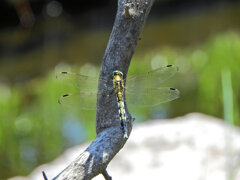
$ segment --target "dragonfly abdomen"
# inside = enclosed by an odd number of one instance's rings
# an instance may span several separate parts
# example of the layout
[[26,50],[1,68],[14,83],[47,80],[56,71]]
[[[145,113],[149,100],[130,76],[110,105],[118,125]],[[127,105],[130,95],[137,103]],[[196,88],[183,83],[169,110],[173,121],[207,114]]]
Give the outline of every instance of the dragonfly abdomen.
[[120,119],[121,125],[123,132],[124,138],[128,138],[127,131],[126,116],[125,108],[123,99],[120,99],[117,94],[117,101],[119,113],[119,117]]

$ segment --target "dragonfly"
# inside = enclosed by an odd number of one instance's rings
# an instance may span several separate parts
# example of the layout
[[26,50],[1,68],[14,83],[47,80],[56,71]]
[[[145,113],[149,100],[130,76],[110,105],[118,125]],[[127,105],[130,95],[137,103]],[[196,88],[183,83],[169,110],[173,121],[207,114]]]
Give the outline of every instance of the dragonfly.
[[[121,124],[122,129],[124,138],[128,138],[127,132],[126,113],[124,102],[126,96],[126,104],[135,106],[140,107],[146,107],[158,105],[162,103],[171,101],[179,97],[180,93],[176,88],[166,87],[161,87],[161,84],[168,80],[178,72],[178,67],[174,65],[169,65],[160,67],[152,71],[144,73],[131,75],[126,79],[121,71],[117,70],[113,71],[112,76],[111,82],[111,86],[108,85],[109,80],[105,79],[100,79],[96,77],[92,77],[73,73],[65,72],[61,72],[56,76],[58,80],[70,85],[77,87],[79,90],[79,92],[74,94],[66,94],[62,95],[58,101],[59,103],[64,105],[71,106],[78,104],[78,108],[88,110],[96,108],[96,103],[97,95],[100,95],[105,92],[114,92],[116,96],[116,100],[118,107],[118,113]],[[102,83],[104,88],[99,93],[97,90],[98,83]]]

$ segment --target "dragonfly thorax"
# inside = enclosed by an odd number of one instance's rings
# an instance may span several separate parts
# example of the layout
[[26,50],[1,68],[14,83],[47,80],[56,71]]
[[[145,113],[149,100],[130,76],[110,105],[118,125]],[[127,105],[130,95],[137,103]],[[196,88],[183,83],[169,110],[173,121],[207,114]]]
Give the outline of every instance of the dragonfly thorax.
[[113,72],[113,87],[115,92],[118,96],[122,96],[119,94],[122,94],[124,91],[124,86],[123,73],[120,71],[117,70]]

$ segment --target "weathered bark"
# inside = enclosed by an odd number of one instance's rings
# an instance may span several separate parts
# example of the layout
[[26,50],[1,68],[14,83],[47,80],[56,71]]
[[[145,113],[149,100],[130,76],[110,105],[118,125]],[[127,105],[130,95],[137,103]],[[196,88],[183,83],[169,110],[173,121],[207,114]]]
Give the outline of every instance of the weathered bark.
[[[96,125],[97,137],[84,152],[59,174],[53,180],[86,180],[91,179],[101,173],[107,179],[111,179],[106,170],[107,166],[112,159],[119,151],[127,140],[123,138],[123,134],[119,118],[116,97],[113,91],[109,89],[109,92],[99,93],[97,104],[97,112]],[[118,8],[116,17],[112,32],[104,55],[99,79],[103,78],[108,80],[107,84],[99,84],[98,91],[101,91],[106,86],[112,87],[112,72],[115,70],[119,70],[123,72],[126,79],[129,65],[139,39],[139,36],[144,25],[146,19],[153,3],[153,0],[118,0]],[[130,134],[132,127],[132,117],[126,110],[127,116],[127,122],[128,134]]]

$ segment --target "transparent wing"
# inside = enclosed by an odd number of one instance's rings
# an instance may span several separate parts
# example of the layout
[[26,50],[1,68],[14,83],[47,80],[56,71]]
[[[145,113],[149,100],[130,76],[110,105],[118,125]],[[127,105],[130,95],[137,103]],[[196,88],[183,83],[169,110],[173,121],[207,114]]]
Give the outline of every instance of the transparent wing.
[[136,91],[136,90],[148,87],[159,87],[159,85],[168,79],[175,75],[175,74],[178,70],[178,67],[174,65],[166,65],[168,66],[161,67],[150,72],[139,74],[133,75],[128,78],[127,77],[126,88],[129,91]]
[[96,109],[97,97],[97,93],[89,92],[84,93],[80,92],[81,93],[71,94],[66,94],[60,97],[58,101],[59,103],[60,104],[61,104],[68,107],[75,107],[84,110],[92,110]]
[[140,107],[152,106],[157,105],[161,103],[167,102],[176,99],[180,96],[180,92],[177,89],[173,88],[145,88],[141,89],[137,90],[139,91],[131,92],[126,91],[126,97],[127,105],[132,105]]
[[59,72],[61,73],[57,74],[56,78],[60,81],[64,82],[66,84],[79,88],[81,92],[95,92],[97,89],[98,83],[98,79],[100,83],[102,83],[106,84],[106,80],[102,79],[100,80],[96,77],[91,77],[78,74],[66,72]]

